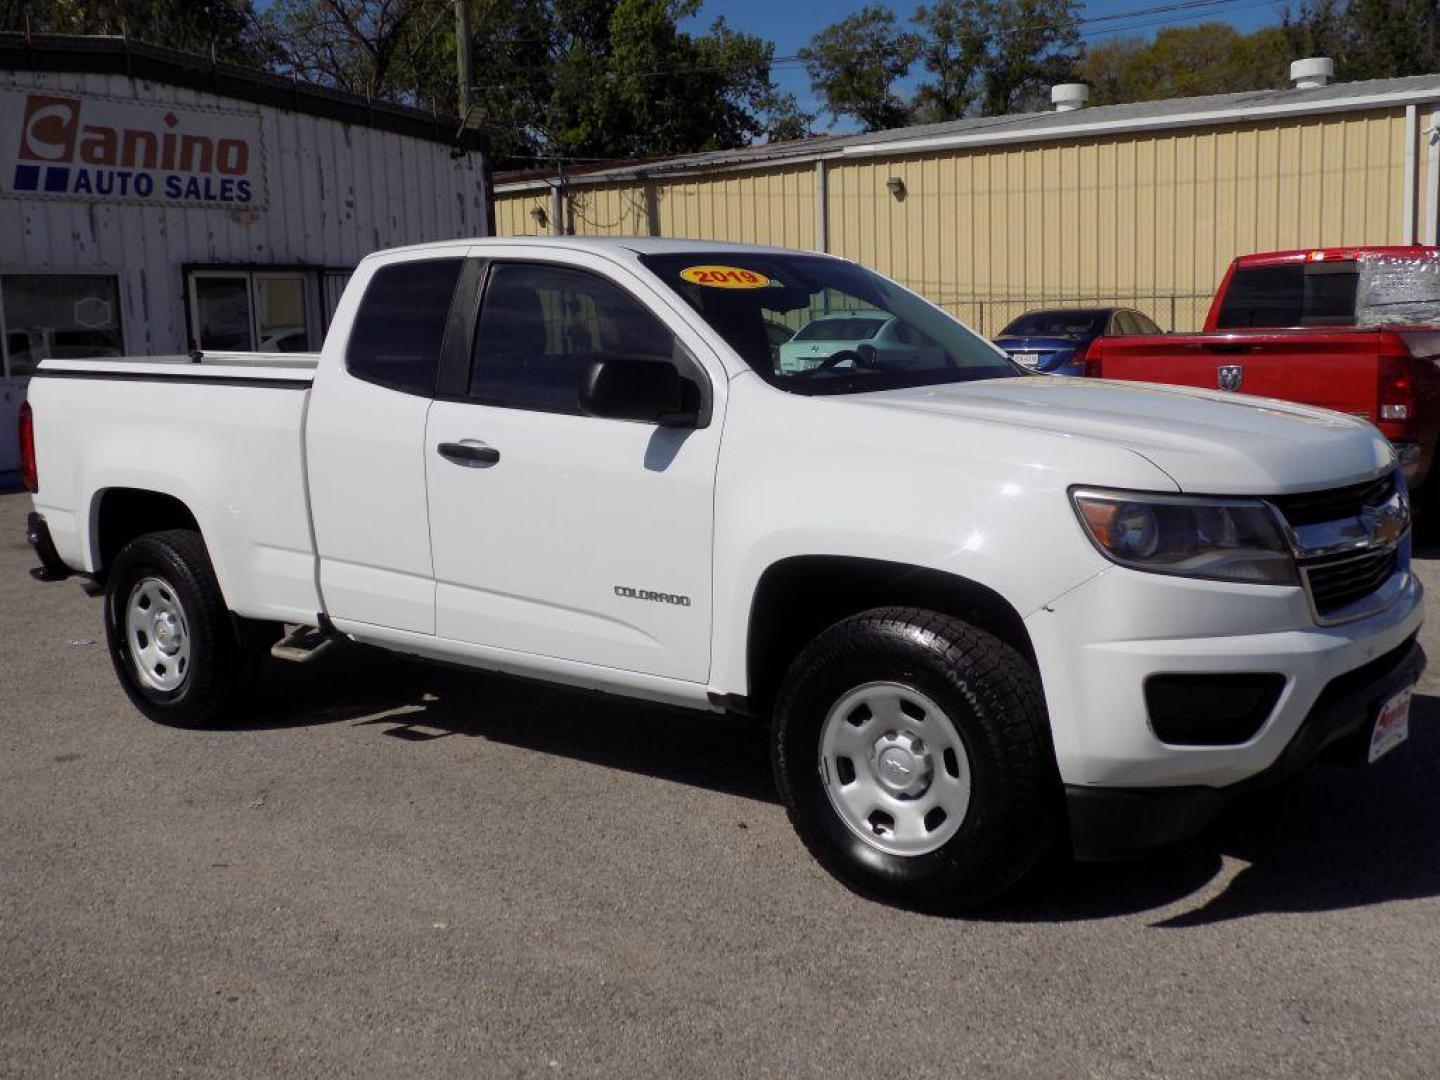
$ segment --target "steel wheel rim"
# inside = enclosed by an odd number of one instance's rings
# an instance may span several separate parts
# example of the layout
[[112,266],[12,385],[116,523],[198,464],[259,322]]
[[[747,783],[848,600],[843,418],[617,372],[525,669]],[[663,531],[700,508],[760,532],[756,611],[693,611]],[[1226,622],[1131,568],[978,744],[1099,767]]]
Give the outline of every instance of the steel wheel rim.
[[873,682],[851,689],[834,704],[822,725],[819,746],[819,774],[831,805],[846,827],[869,846],[887,854],[914,857],[936,851],[953,837],[965,820],[972,794],[972,773],[964,742],[951,718],[931,699],[908,686],[892,682]]
[[129,594],[125,609],[125,635],[126,647],[138,678],[146,686],[159,692],[172,692],[182,685],[190,670],[191,638],[185,612],[173,587],[161,577],[146,577],[136,583]]

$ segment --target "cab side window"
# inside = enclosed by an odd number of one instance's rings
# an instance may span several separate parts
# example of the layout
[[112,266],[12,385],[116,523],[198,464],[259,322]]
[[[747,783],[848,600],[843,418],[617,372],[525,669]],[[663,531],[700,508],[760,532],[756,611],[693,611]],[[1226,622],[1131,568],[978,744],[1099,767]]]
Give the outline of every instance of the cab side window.
[[503,262],[492,267],[476,329],[469,388],[469,396],[489,405],[578,415],[580,389],[592,363],[599,359],[672,360],[681,355],[681,346],[658,318],[624,290],[597,275],[565,267]]
[[346,367],[354,377],[404,392],[429,396],[434,393],[449,311],[464,259],[432,259],[393,263],[380,268],[371,279],[360,303],[347,347]]

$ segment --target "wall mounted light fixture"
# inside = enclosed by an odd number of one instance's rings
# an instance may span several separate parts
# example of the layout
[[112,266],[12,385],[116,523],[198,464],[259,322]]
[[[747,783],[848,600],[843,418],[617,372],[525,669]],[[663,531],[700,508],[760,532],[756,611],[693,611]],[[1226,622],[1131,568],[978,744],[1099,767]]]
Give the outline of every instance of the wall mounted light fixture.
[[545,229],[548,224],[548,215],[545,209],[539,206],[530,208],[529,215],[534,221],[539,229]]
[[886,183],[887,191],[898,201],[904,201],[907,194],[907,190],[906,185],[903,179],[899,177],[890,177]]

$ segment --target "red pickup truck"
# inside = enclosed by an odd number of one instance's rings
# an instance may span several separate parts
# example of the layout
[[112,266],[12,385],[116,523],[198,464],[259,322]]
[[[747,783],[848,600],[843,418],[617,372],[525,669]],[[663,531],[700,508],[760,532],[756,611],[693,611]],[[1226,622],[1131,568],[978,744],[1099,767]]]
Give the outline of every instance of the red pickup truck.
[[1326,407],[1370,420],[1398,447],[1411,488],[1418,488],[1430,472],[1440,431],[1440,247],[1391,246],[1301,250],[1245,255],[1233,260],[1211,305],[1204,331],[1197,333],[1112,337],[1097,340],[1087,356],[1086,376],[1192,386],[1264,396]]

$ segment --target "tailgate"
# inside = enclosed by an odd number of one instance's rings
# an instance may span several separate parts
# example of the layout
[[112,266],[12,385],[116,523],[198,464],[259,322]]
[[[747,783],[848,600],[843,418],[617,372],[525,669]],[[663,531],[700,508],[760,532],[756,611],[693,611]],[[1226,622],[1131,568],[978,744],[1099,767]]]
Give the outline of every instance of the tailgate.
[[1328,408],[1374,421],[1376,416],[1381,346],[1380,333],[1373,330],[1326,329],[1248,333],[1211,333],[1111,338],[1096,342],[1097,373],[1101,378],[1164,383],[1246,393]]

